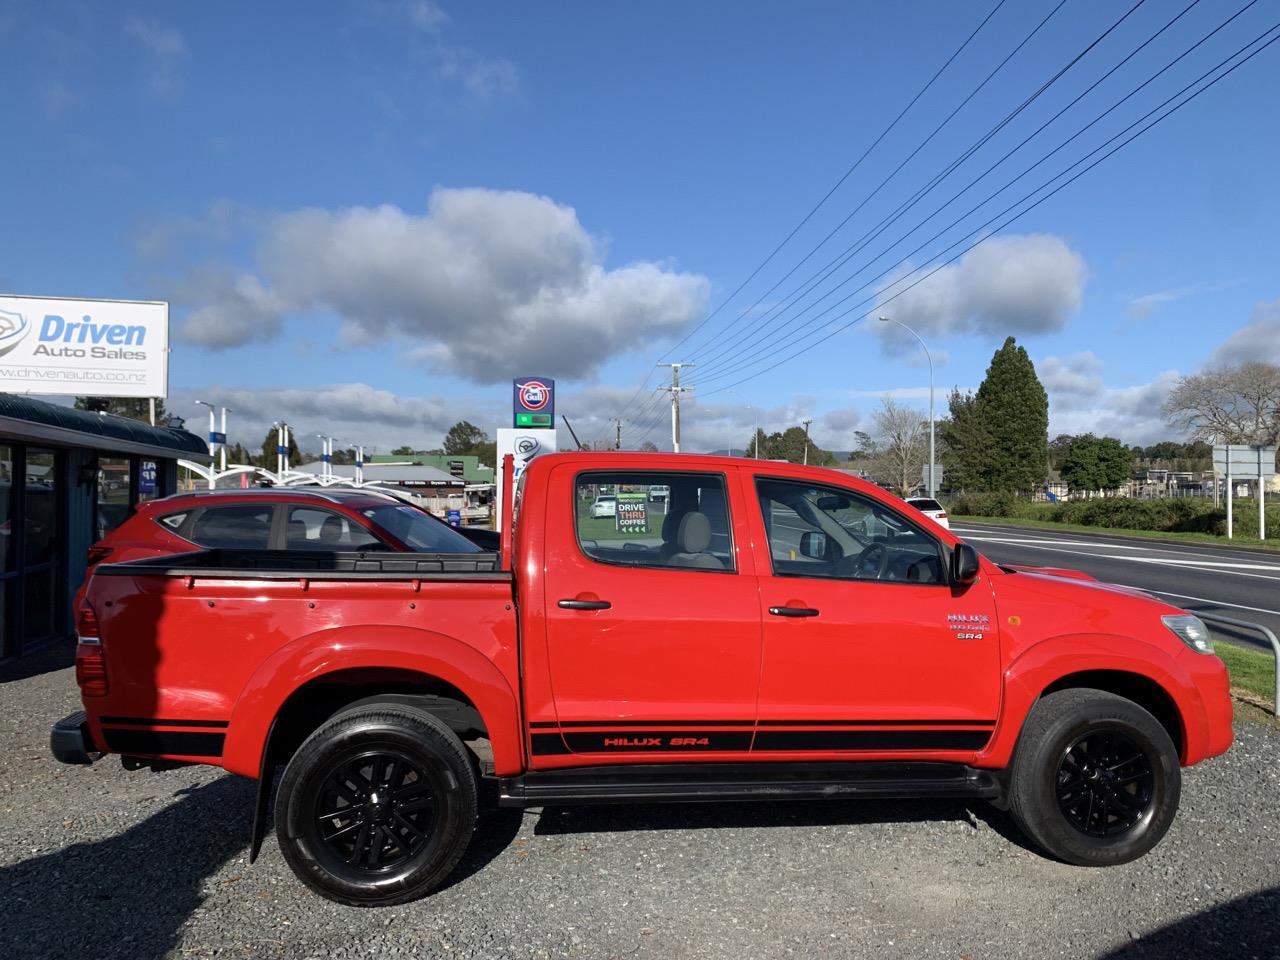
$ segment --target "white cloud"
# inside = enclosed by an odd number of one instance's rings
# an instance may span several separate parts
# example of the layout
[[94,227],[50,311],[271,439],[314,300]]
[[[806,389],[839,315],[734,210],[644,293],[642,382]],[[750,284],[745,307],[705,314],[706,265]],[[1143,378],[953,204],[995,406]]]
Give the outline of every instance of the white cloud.
[[574,209],[529,193],[480,189],[436,189],[424,214],[414,214],[389,205],[338,210],[309,209],[281,215],[263,226],[256,274],[186,286],[202,296],[187,301],[194,309],[179,331],[185,340],[213,347],[232,346],[278,336],[283,313],[304,310],[330,311],[340,318],[344,335],[349,342],[397,341],[406,357],[486,384],[532,368],[553,376],[587,378],[608,358],[632,348],[651,348],[684,329],[703,311],[708,295],[708,280],[649,261],[606,269],[598,245],[579,222]]
[[1207,364],[1211,368],[1253,362],[1280,364],[1280,299],[1267,302],[1259,302],[1255,306],[1249,323],[1233,333],[1214,351]]
[[279,295],[265,288],[255,276],[215,270],[202,270],[191,275],[181,285],[179,296],[202,304],[190,313],[182,329],[182,338],[188,342],[216,349],[272,340],[279,335],[282,326],[281,315],[288,305]]
[[153,20],[133,16],[126,22],[125,32],[139,41],[147,51],[150,59],[150,71],[148,82],[153,93],[158,96],[169,97],[177,93],[179,82],[178,71],[180,65],[189,55],[182,32],[176,28],[163,25]]
[[442,47],[437,50],[438,62],[437,69],[443,78],[458,82],[475,98],[482,101],[489,101],[516,94],[520,89],[518,69],[508,58],[484,56],[464,47]]
[[1036,365],[1038,377],[1051,398],[1057,396],[1095,397],[1104,389],[1100,372],[1102,363],[1091,351],[1084,351],[1065,358],[1050,356],[1042,359]]
[[435,32],[450,21],[449,15],[440,7],[429,0],[416,0],[406,5],[405,11],[410,23],[419,29],[428,32]]
[[1090,391],[1056,390],[1045,384],[1049,393],[1050,435],[1092,433],[1101,436],[1114,436],[1126,443],[1147,445],[1171,438],[1174,433],[1161,413],[1161,405],[1178,380],[1178,371],[1170,370],[1159,374],[1152,382],[1124,387],[1100,387]]
[[1128,315],[1134,318],[1145,318],[1150,316],[1166,304],[1176,302],[1187,298],[1236,286],[1242,281],[1237,279],[1214,283],[1200,283],[1157,291],[1128,299],[1127,310]]
[[[881,288],[877,310],[915,329],[923,337],[975,332],[994,336],[1060,330],[1080,307],[1087,271],[1083,258],[1056,235],[998,235],[981,242],[951,266],[947,266],[909,290],[913,276],[900,277]],[[918,348],[910,335],[893,324],[872,324],[887,349],[895,353]]]
[[492,436],[493,411],[462,407],[456,398],[400,396],[361,382],[301,388],[269,389],[233,389],[215,385],[175,391],[166,404],[170,410],[186,417],[188,428],[202,434],[208,411],[194,402],[198,399],[230,408],[228,440],[244,444],[251,451],[259,448],[273,421],[282,419],[290,423],[300,447],[319,447],[313,435],[319,433],[336,436],[343,447],[363,443],[369,453],[374,448],[384,453],[404,443],[421,449],[438,446],[449,426],[461,419],[470,419]]

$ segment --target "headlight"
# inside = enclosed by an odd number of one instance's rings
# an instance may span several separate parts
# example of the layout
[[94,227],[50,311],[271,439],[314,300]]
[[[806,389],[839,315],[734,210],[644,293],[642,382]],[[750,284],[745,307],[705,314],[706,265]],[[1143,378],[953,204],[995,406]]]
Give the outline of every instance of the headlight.
[[1205,624],[1197,617],[1187,614],[1181,615],[1166,615],[1161,618],[1165,626],[1191,648],[1201,653],[1211,654],[1215,652],[1212,645],[1209,632]]

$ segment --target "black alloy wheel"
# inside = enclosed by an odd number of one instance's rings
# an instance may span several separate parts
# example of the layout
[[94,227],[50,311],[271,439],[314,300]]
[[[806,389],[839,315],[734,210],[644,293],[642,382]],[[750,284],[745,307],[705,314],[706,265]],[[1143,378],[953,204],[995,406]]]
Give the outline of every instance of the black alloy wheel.
[[1168,832],[1179,806],[1181,783],[1180,753],[1169,732],[1151,712],[1132,700],[1096,688],[1071,688],[1045,694],[1032,706],[1022,727],[1007,776],[1005,798],[1010,813],[1026,835],[1049,854],[1072,865],[1100,867],[1129,862],[1152,850]]
[[383,906],[411,902],[441,885],[462,856],[474,831],[477,809],[477,776],[470,753],[450,727],[436,715],[402,702],[378,701],[357,704],[335,715],[307,738],[287,764],[276,800],[277,835],[287,863],[306,885],[328,899],[354,906]]
[[372,875],[388,874],[423,852],[433,832],[438,797],[425,771],[402,751],[366,751],[333,764],[314,800],[312,821],[312,841],[348,866]]
[[1059,807],[1067,822],[1087,836],[1101,838],[1117,836],[1133,829],[1149,818],[1152,812],[1155,781],[1151,760],[1140,746],[1118,729],[1094,729],[1074,741],[1063,753],[1057,769],[1056,786]]

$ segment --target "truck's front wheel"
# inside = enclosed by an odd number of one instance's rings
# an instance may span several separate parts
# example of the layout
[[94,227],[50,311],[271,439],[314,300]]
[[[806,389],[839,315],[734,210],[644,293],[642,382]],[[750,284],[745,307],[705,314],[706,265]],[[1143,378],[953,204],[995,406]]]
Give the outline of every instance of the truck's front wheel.
[[1177,751],[1166,730],[1147,710],[1125,698],[1094,689],[1070,689],[1049,694],[1037,702],[1028,716],[1016,749],[1008,791],[1009,810],[1026,834],[1049,853],[1069,863],[1085,866],[1107,866],[1132,861],[1152,849],[1168,831],[1178,807],[1180,792],[1180,767]]
[[279,842],[287,862],[301,881],[326,898],[353,906],[385,906],[407,902],[425,895],[442,882],[463,854],[474,830],[477,802],[476,776],[464,746],[446,725],[431,715],[400,704],[373,703],[334,716],[307,739],[287,765],[277,799],[276,820]]

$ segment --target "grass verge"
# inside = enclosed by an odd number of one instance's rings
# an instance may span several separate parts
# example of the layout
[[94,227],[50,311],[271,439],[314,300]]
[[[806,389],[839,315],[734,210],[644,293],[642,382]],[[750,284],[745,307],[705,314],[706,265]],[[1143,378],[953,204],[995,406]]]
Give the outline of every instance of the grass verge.
[[1201,543],[1249,549],[1267,552],[1280,552],[1280,542],[1270,538],[1266,541],[1260,541],[1256,538],[1237,536],[1230,540],[1214,534],[1194,532],[1172,532],[1103,527],[1018,518],[988,517],[952,514],[950,518],[953,523],[973,522],[985,525],[1019,527],[1052,531],[1085,533],[1105,536],[1110,535],[1157,541],[1183,543]]
[[1275,678],[1275,659],[1273,654],[1223,641],[1214,642],[1215,650],[1225,663],[1229,673],[1233,694],[1246,697],[1256,705],[1270,708],[1274,706]]

